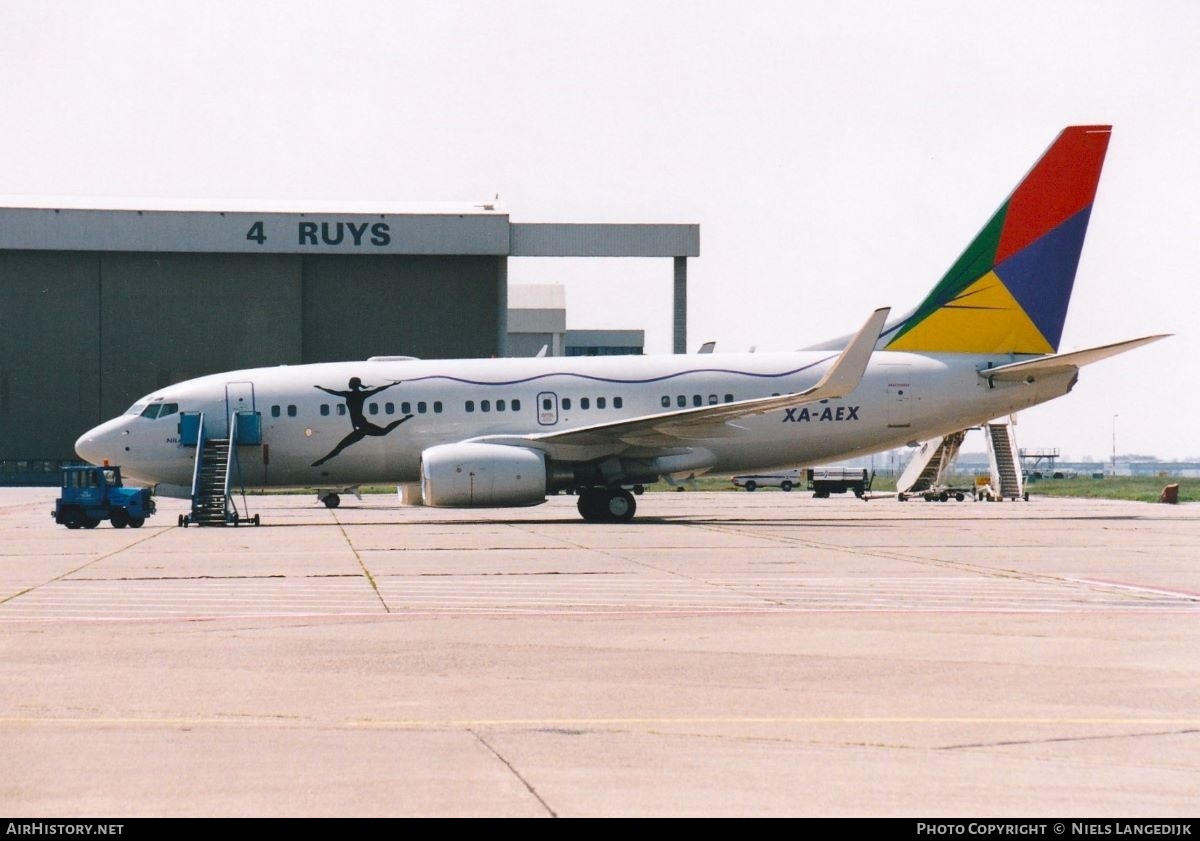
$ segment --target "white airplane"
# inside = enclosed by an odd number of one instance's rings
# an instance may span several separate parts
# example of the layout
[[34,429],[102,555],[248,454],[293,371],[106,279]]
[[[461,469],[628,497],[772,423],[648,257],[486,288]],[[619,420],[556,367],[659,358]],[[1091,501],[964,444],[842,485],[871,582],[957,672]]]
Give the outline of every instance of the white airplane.
[[370,483],[419,483],[422,503],[437,507],[499,507],[536,505],[557,490],[575,490],[581,515],[588,521],[629,521],[637,505],[628,487],[716,472],[726,474],[840,460],[943,435],[1045,402],[1070,392],[1082,366],[1164,337],[1151,336],[1066,354],[1056,353],[1111,128],[1103,125],[1066,128],[923,302],[910,315],[886,325],[887,309],[876,310],[854,337],[805,351],[778,353],[425,361],[403,357],[242,370],[197,378],[149,393],[122,415],[85,433],[76,443],[77,453],[88,462],[121,464],[126,476],[143,482],[200,487],[202,454],[227,446],[245,487],[319,488],[332,508],[336,491]]

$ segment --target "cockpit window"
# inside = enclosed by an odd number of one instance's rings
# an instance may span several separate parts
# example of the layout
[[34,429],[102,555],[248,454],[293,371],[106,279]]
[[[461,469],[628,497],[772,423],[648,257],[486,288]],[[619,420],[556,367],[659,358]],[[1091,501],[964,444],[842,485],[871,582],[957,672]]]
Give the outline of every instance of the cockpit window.
[[[153,403],[144,408],[140,413],[142,417],[150,419],[163,418],[178,412],[178,404],[170,403],[163,404]],[[132,408],[129,413],[133,414]]]
[[147,405],[146,401],[142,400],[132,405],[125,413],[127,415],[141,415],[146,407]]

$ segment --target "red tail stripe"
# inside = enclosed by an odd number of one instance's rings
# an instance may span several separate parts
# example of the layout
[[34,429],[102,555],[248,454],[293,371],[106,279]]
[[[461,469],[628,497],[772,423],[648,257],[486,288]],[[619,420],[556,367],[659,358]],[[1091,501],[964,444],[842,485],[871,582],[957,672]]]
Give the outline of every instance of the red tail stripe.
[[1093,202],[1112,126],[1077,126],[1065,129],[1012,195],[994,263],[999,263],[1019,251]]

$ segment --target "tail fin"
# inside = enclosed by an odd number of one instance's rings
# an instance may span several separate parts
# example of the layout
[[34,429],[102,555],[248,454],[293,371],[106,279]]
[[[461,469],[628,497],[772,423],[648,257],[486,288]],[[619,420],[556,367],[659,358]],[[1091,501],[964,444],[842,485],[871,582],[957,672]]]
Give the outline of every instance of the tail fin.
[[1090,214],[1112,126],[1076,126],[1066,127],[920,306],[883,337],[887,350],[980,353],[1049,354],[1057,351]]

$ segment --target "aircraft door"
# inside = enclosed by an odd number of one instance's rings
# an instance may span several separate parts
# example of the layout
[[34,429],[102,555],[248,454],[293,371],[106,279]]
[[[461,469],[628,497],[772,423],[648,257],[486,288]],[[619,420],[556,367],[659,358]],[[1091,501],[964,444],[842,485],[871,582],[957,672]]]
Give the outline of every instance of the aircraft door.
[[911,384],[907,376],[893,376],[889,380],[887,389],[888,428],[905,428],[911,426],[912,408]]
[[212,426],[225,431],[218,437],[226,437],[228,433],[229,420],[232,413],[240,411],[255,412],[254,386],[252,382],[245,381],[241,382],[230,382],[226,384],[226,406],[224,417]]
[[553,425],[558,422],[558,398],[556,393],[550,392],[543,392],[538,394],[537,399],[537,406],[538,424],[546,426]]

